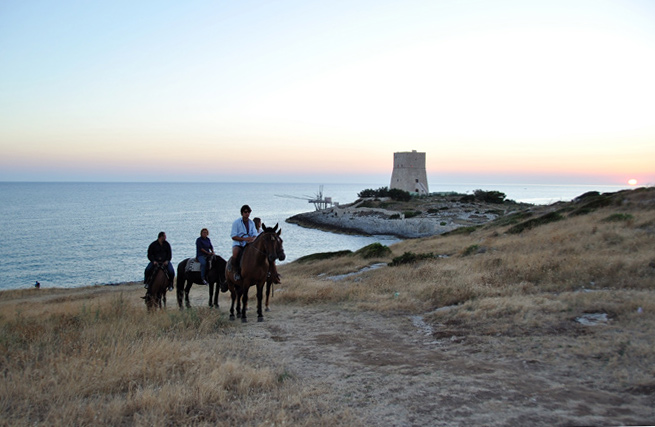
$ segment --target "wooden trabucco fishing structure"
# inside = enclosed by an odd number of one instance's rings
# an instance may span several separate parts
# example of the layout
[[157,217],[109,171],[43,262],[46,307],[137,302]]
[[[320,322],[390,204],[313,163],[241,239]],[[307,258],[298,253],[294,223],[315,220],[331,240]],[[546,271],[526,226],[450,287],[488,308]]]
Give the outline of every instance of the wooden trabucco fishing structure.
[[316,211],[319,211],[333,206],[334,205],[338,205],[338,203],[332,201],[332,197],[323,197],[323,185],[319,185],[319,190],[314,197],[308,196],[300,197],[296,196],[286,195],[276,195],[279,197],[293,198],[305,200],[309,203],[313,203]]

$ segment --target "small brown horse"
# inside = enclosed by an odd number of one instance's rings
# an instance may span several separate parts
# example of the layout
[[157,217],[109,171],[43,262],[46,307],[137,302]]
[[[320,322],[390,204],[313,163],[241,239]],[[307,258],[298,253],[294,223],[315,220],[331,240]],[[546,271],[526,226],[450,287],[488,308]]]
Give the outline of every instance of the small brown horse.
[[231,260],[227,260],[226,271],[226,276],[232,299],[232,303],[230,311],[230,319],[235,319],[234,312],[235,300],[237,304],[237,315],[241,317],[242,322],[247,322],[246,312],[248,301],[248,291],[251,286],[257,286],[257,313],[259,322],[263,321],[262,304],[264,283],[266,283],[270,264],[278,259],[283,261],[285,256],[282,239],[280,238],[281,230],[277,230],[278,224],[273,228],[269,228],[262,224],[263,231],[254,242],[248,244],[242,249],[241,262],[241,279],[235,282],[234,273],[231,268]]
[[155,270],[152,274],[150,282],[144,298],[146,306],[150,310],[157,308],[162,308],[162,301],[164,309],[166,306],[166,293],[169,282],[166,272],[166,268],[162,265],[157,265],[154,270]]

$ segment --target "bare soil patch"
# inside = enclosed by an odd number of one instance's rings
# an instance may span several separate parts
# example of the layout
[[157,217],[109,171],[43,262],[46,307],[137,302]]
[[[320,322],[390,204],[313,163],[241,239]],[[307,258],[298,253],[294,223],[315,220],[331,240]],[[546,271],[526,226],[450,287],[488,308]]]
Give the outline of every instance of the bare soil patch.
[[261,324],[250,318],[248,324],[237,325],[235,333],[246,335],[255,346],[263,348],[277,362],[283,365],[294,380],[313,383],[332,399],[350,408],[364,424],[394,426],[421,425],[651,425],[655,423],[655,401],[652,384],[629,390],[613,388],[609,373],[598,372],[595,364],[583,358],[553,361],[535,356],[535,349],[523,352],[516,337],[477,337],[469,331],[450,326],[446,329],[426,324],[421,316],[393,315],[346,309],[334,305],[313,307],[284,305],[274,305]]

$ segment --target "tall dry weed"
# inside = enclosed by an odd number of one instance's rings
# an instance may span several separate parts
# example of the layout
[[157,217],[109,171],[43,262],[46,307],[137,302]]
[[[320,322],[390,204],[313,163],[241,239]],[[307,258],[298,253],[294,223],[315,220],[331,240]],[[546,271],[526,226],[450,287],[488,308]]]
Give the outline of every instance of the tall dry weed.
[[[128,292],[95,298],[70,301],[64,298],[40,302],[32,298],[30,310],[20,310],[17,304],[1,304],[2,318],[0,322],[0,364],[4,377],[0,387],[0,409],[5,423],[11,425],[120,425],[259,424],[274,423],[301,425],[343,425],[354,419],[348,411],[331,404],[330,399],[301,403],[316,392],[296,383],[284,367],[246,339],[235,339],[230,332],[233,326],[220,311],[206,309],[172,310],[148,313],[138,296],[142,292],[138,286]],[[23,295],[14,299],[21,302]]]

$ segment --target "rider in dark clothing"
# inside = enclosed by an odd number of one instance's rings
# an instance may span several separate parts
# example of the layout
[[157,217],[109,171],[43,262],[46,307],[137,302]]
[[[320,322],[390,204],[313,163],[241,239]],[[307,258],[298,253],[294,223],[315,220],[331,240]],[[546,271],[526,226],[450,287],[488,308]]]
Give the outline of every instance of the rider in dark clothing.
[[144,283],[146,288],[149,286],[147,282],[153,270],[154,266],[162,265],[166,267],[168,273],[169,283],[169,290],[173,290],[173,282],[175,274],[174,268],[171,263],[172,255],[172,250],[170,245],[166,240],[166,235],[163,231],[158,234],[158,239],[151,243],[148,248],[148,255],[149,263],[145,270],[145,276]]

